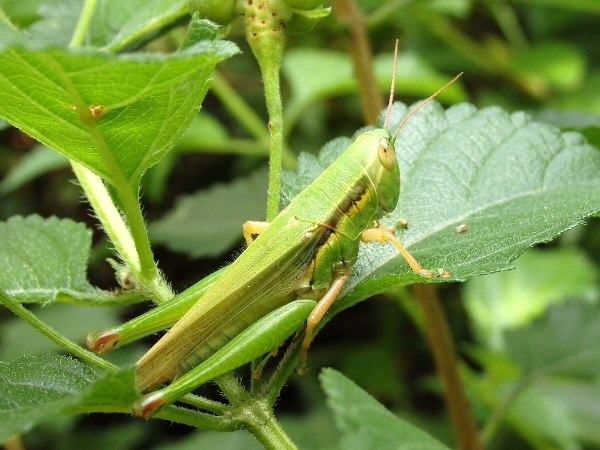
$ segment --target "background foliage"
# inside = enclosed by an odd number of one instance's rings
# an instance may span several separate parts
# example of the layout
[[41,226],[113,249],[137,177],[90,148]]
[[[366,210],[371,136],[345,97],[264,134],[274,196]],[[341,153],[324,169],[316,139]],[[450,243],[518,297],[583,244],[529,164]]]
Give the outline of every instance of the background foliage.
[[[434,122],[410,122],[401,135],[409,144],[397,147],[405,168],[411,166],[410,155],[420,153],[411,134],[425,141],[459,116],[472,118],[463,135],[456,134],[458,145],[484,147],[489,140],[516,149],[509,159],[489,162],[485,175],[469,178],[472,154],[446,163],[464,170],[453,184],[441,165],[412,171],[403,186],[410,225],[404,236],[433,267],[459,266],[458,279],[486,273],[485,258],[501,257],[506,269],[522,247],[550,238],[571,225],[561,223],[557,209],[573,218],[597,211],[598,148],[600,140],[599,2],[593,1],[514,0],[359,1],[373,52],[376,78],[384,99],[391,81],[391,54],[395,38],[401,39],[396,98],[409,104],[432,93],[458,72],[465,72],[460,84],[438,98],[445,107],[467,101],[477,108],[461,105],[445,112],[433,104]],[[486,444],[489,449],[600,449],[600,366],[598,284],[598,222],[592,219],[546,244],[530,249],[514,262],[516,269],[439,286],[439,291],[459,353],[461,375]],[[138,82],[139,92],[112,92],[111,101],[124,107],[119,119],[129,126],[136,120],[146,142],[127,141],[123,136],[106,136],[121,142],[118,158],[135,148],[164,148],[178,129],[190,124],[180,141],[142,178],[143,205],[158,265],[178,292],[232,259],[241,249],[241,222],[265,217],[266,116],[260,73],[238,25],[227,35],[243,52],[222,62],[198,116],[187,115],[184,95],[177,114],[152,108],[153,88],[161,88],[152,64],[167,58],[166,76],[179,75],[183,84],[205,57],[197,48],[192,65],[169,56],[145,56],[148,76]],[[305,377],[292,377],[277,406],[283,425],[301,448],[367,448],[365,442],[385,448],[359,426],[346,399],[354,387],[329,369],[318,378],[321,365],[339,369],[391,410],[452,448],[454,439],[444,404],[443,392],[423,335],[423,320],[409,288],[398,288],[344,311],[328,324],[310,350],[311,369]],[[67,159],[3,122],[0,137],[0,207],[2,255],[13,255],[42,245],[48,223],[32,215],[60,217],[73,252],[92,245],[87,275],[66,263],[86,257],[53,252],[49,267],[63,265],[64,271],[51,271],[39,279],[0,276],[2,288],[19,300],[42,303],[65,296],[104,299],[104,292],[117,287],[113,269],[107,262],[111,247],[80,199]],[[348,29],[335,10],[310,33],[288,38],[282,67],[285,131],[289,150],[283,164],[293,169],[299,151],[314,153],[334,137],[354,135],[364,124],[350,57]],[[124,415],[65,415],[43,423],[23,437],[27,448],[114,448],[252,448],[257,445],[248,434],[189,433],[190,429],[161,421],[143,422]],[[88,42],[99,47],[170,53],[180,46],[189,19],[183,1],[116,2],[100,1]],[[78,0],[0,1],[4,13],[35,42],[67,46],[83,2]],[[56,80],[72,69],[59,49],[44,57],[55,62],[57,77],[21,79],[39,95],[66,103],[53,112],[64,119],[65,129],[52,130],[62,151],[110,176],[114,176],[85,145],[86,136],[77,135],[77,119]],[[0,312],[0,355],[5,373],[17,373],[26,378],[6,377],[0,384],[0,395],[20,383],[32,383],[18,368],[28,363],[21,355],[44,355],[55,346],[2,308]],[[32,310],[62,333],[81,343],[88,331],[122,322],[144,310],[141,306],[87,310],[88,306],[60,304]],[[444,216],[448,202],[462,202],[461,182],[472,179],[471,191],[484,192],[480,184],[493,183],[495,173],[501,173],[495,198],[482,198],[492,209],[488,217]],[[520,130],[529,127],[555,152],[542,173],[528,173],[520,160]],[[283,190],[284,203],[315,172],[328,164],[326,152],[319,163],[304,155],[298,160],[302,181],[289,176]],[[64,360],[51,360],[73,391],[98,375]],[[133,183],[162,155],[134,153],[123,177]],[[111,60],[90,56],[85,69],[119,77],[127,74],[127,56],[115,70]],[[133,363],[149,345],[150,341],[120,350],[111,358],[119,364]],[[439,210],[422,209],[420,200],[435,182]],[[3,61],[2,72],[11,60],[32,67],[40,63],[24,51]],[[539,197],[519,195],[535,188],[556,182],[557,190]],[[127,109],[127,98],[149,96],[145,111]],[[374,422],[394,428],[393,418],[374,406]],[[563,164],[555,156],[580,151],[579,165]],[[530,242],[518,237],[547,224],[544,236]],[[509,221],[506,199],[517,200],[521,214]],[[173,119],[169,130],[151,126],[160,114]],[[77,91],[111,90],[111,86],[87,86],[83,77]],[[232,86],[246,105],[236,105],[223,80]],[[491,245],[468,245],[484,232]],[[60,279],[70,279],[69,292],[54,289]],[[4,40],[20,39],[2,22]],[[30,420],[53,412],[32,407]],[[79,407],[99,393],[81,392]],[[35,239],[19,237],[25,228],[37,231]],[[499,231],[514,235],[514,240],[492,239]],[[470,226],[464,234],[453,231],[463,220]],[[57,393],[48,388],[38,395],[50,398]],[[106,383],[125,383],[127,373]],[[58,398],[56,412],[70,406]],[[352,395],[368,405],[361,390]],[[235,50],[220,48],[223,57]],[[331,409],[324,403],[323,387]]]

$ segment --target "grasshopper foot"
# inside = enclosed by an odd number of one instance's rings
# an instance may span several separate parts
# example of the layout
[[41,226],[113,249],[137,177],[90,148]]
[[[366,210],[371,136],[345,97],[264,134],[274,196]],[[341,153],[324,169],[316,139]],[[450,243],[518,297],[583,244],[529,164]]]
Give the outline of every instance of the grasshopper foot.
[[167,401],[161,393],[157,391],[158,392],[152,392],[142,396],[135,401],[132,406],[132,411],[135,416],[142,417],[147,419],[157,412]]
[[86,339],[86,344],[89,349],[98,353],[98,354],[102,354],[107,352],[115,348],[121,339],[120,334],[111,329],[102,330],[89,334]]

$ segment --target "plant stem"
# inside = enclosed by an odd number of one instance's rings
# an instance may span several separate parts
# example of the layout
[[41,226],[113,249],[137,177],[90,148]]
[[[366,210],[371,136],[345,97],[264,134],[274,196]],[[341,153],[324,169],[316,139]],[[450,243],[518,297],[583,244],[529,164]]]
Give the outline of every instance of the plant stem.
[[95,366],[105,370],[115,371],[119,369],[118,367],[89,351],[84,349],[79,345],[63,336],[38,318],[30,311],[3,291],[0,289],[0,302],[4,305],[20,318],[42,334],[65,349],[81,359]]
[[239,413],[239,417],[243,418],[244,427],[268,450],[297,450],[297,446],[293,442],[282,427],[273,414],[271,405],[261,400],[253,402],[243,409],[243,413]]
[[455,349],[448,324],[445,318],[435,287],[429,284],[413,284],[413,289],[423,312],[428,343],[432,351],[438,372],[444,385],[447,404],[451,420],[453,424],[457,438],[459,450],[482,450],[483,446],[459,375]]
[[86,0],[84,4],[77,23],[69,45],[70,48],[75,48],[80,46],[83,44],[85,37],[90,25],[92,17],[97,5],[97,0]]
[[279,212],[279,195],[281,183],[281,169],[283,146],[283,113],[280,90],[280,79],[279,74],[285,41],[285,32],[277,8],[277,2],[258,1],[245,3],[245,15],[248,19],[246,30],[246,38],[259,65],[263,79],[266,103],[269,116],[269,122],[268,127],[271,135],[269,184],[266,219],[271,222]]
[[366,29],[363,17],[356,3],[352,0],[333,0],[333,10],[340,22],[349,27],[350,37],[350,54],[352,58],[354,68],[354,72],[357,78],[358,89],[363,113],[363,118],[366,124],[375,125],[378,116],[380,112],[385,106],[378,88],[372,62],[372,54]]
[[[114,176],[115,186],[118,192],[129,227],[124,223],[104,184],[86,169],[76,163],[72,163],[73,169],[84,191],[108,235],[123,260],[137,277],[142,288],[150,293],[151,297],[159,303],[168,300],[173,294],[160,275],[156,267],[144,223],[139,202],[134,190],[138,185],[137,180],[128,182],[123,175],[111,152],[108,148],[94,121],[91,117],[87,124],[90,130],[90,134],[100,154]],[[89,27],[96,4],[96,0],[86,0],[78,21],[75,32],[71,39],[70,48],[75,48],[81,45]],[[84,117],[87,112],[82,110],[87,107],[82,102],[77,107],[81,108],[80,116]]]

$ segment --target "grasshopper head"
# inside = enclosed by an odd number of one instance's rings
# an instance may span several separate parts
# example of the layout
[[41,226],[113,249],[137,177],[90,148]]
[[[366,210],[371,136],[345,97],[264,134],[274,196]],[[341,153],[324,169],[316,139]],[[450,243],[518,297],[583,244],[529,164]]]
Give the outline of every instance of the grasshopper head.
[[380,209],[384,212],[391,212],[396,206],[399,198],[400,184],[400,177],[399,168],[395,152],[394,144],[395,140],[393,136],[384,129],[377,129],[363,133],[357,138],[355,144],[348,149],[350,155],[360,163],[371,179],[376,187],[379,198]]

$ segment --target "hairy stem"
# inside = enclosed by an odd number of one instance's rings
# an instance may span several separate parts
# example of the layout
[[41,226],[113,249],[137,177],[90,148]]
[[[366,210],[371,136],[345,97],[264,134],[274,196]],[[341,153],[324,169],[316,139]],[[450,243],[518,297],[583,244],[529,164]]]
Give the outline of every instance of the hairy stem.
[[68,339],[48,325],[42,321],[30,311],[3,291],[0,290],[0,303],[4,304],[9,309],[20,318],[42,334],[79,358],[95,366],[105,370],[114,371],[120,369],[111,363],[99,357],[95,354],[83,348],[76,343]]

